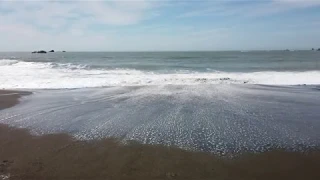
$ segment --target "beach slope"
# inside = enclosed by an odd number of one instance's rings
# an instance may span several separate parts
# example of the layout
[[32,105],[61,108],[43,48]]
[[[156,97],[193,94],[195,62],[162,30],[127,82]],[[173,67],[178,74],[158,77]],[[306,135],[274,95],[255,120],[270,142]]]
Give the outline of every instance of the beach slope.
[[[126,145],[121,144],[115,139],[105,139],[89,141],[79,141],[66,134],[52,134],[41,136],[33,136],[25,129],[18,129],[10,127],[6,125],[0,125],[0,179],[42,179],[78,179],[144,179],[148,180],[153,179],[235,179],[240,179],[247,180],[252,179],[271,180],[320,179],[320,152],[301,153],[287,152],[280,150],[275,150],[258,154],[246,154],[233,159],[228,159],[201,152],[191,152],[172,147],[168,147],[157,145],[143,145],[133,142]],[[1,108],[7,108],[12,106],[19,101],[19,97],[26,93],[7,91],[1,91],[0,100]]]

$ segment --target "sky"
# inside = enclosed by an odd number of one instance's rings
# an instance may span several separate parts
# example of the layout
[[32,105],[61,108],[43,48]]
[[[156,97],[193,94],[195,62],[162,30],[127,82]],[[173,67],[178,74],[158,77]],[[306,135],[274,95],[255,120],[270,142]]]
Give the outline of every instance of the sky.
[[320,48],[320,0],[224,0],[213,0],[209,1],[201,0],[139,0],[79,1],[31,1],[0,0],[0,51],[31,51],[43,49],[47,50],[88,51],[188,51],[197,50],[202,51],[237,50],[266,50],[289,49],[303,49]]

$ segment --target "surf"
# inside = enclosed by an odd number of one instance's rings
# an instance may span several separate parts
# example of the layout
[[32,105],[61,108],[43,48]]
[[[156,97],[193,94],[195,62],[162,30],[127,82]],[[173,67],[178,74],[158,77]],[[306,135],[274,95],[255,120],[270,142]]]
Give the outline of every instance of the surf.
[[88,65],[84,64],[60,63],[46,62],[26,62],[21,60],[3,59],[0,62],[0,88],[11,89],[57,89],[80,88],[115,86],[138,86],[161,85],[190,85],[213,84],[252,84],[275,85],[316,85],[320,84],[320,71],[281,71],[283,72],[273,71],[243,72],[228,72],[211,70],[207,72],[187,71],[180,71],[182,70],[160,72],[139,70],[135,69],[115,68],[92,68]]

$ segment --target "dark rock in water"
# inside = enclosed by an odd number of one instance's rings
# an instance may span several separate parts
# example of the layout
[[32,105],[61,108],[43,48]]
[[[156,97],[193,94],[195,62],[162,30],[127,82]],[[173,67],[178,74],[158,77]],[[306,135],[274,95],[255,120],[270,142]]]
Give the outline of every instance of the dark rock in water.
[[287,49],[285,51],[289,52],[291,50]]
[[34,51],[31,53],[48,53],[46,51],[42,50],[38,51]]
[[311,50],[314,51],[316,49],[312,48]]
[[61,52],[65,52],[67,51],[63,51]]
[[320,51],[320,47],[319,49],[316,51]]
[[220,78],[220,80],[230,80],[230,78]]
[[52,51],[48,51],[51,52],[56,52],[54,50],[50,50]]

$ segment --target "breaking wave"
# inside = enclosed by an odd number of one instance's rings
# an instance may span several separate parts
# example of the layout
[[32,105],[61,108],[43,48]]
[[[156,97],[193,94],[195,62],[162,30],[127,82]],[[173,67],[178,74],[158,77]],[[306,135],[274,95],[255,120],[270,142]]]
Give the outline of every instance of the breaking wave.
[[294,85],[305,84],[309,85],[320,84],[320,71],[290,72],[277,72],[273,71],[253,72],[216,72],[218,71],[206,72],[180,71],[168,73],[163,73],[148,71],[143,71],[132,69],[93,69],[86,65],[67,64],[46,62],[27,62],[9,59],[2,59],[0,62],[0,88],[50,89],[78,88],[112,86],[134,86],[157,85],[186,85],[209,84],[255,84],[278,85]]

